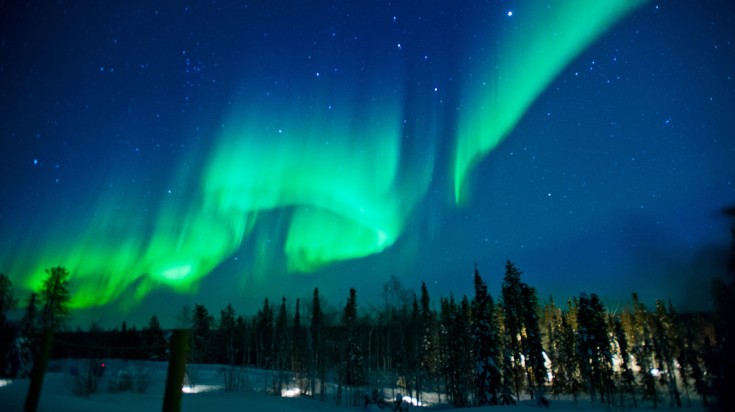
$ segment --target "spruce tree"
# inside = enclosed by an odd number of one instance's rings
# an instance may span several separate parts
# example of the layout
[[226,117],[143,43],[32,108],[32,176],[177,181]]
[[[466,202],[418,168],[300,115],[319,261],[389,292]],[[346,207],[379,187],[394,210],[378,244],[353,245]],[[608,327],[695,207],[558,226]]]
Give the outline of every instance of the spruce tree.
[[142,331],[144,345],[146,346],[147,354],[148,359],[156,361],[162,361],[167,359],[167,344],[164,333],[160,325],[158,318],[154,315],[149,320],[148,324]]
[[535,393],[542,390],[548,375],[543,354],[542,340],[537,312],[538,306],[535,289],[522,282],[521,285],[522,313],[524,336],[524,351],[526,367],[528,370],[527,375],[529,390],[532,397],[535,396]]
[[315,288],[313,293],[310,329],[311,354],[310,369],[310,377],[311,393],[314,398],[317,391],[317,380],[319,383],[319,399],[324,401],[326,394],[325,388],[326,382],[326,356],[324,344],[324,327],[325,323],[320,300],[318,288]]
[[192,316],[191,351],[191,359],[193,363],[207,363],[211,362],[214,354],[211,346],[212,340],[212,331],[214,327],[214,318],[208,311],[204,305],[199,304],[195,304],[194,310]]
[[633,307],[632,323],[633,333],[633,354],[637,365],[639,369],[640,383],[642,387],[643,399],[652,401],[653,408],[657,409],[659,399],[655,379],[653,375],[654,365],[654,344],[652,336],[652,329],[650,315],[646,308],[639,300],[637,293],[632,293]]
[[659,345],[658,357],[661,361],[663,367],[660,372],[664,378],[662,380],[666,385],[668,389],[670,400],[670,407],[674,406],[681,407],[681,401],[677,383],[675,359],[678,355],[679,349],[676,344],[677,340],[674,319],[676,315],[671,306],[668,312],[665,305],[661,300],[656,300],[656,312],[654,320],[655,332]]
[[220,317],[217,342],[218,340],[217,348],[219,353],[218,362],[232,366],[236,364],[236,360],[238,345],[236,322],[235,311],[232,304],[228,303],[226,307],[220,311]]
[[266,298],[262,307],[256,315],[254,322],[254,333],[256,356],[256,364],[259,368],[272,369],[273,365],[273,310],[270,305],[268,299]]
[[31,365],[37,352],[41,335],[40,334],[38,299],[38,293],[33,293],[29,296],[27,305],[23,316],[20,322],[19,333],[23,338],[20,345],[20,361],[21,365]]
[[451,295],[449,299],[441,299],[441,343],[443,355],[443,367],[445,378],[447,396],[454,407],[464,407],[469,405],[468,398],[470,386],[468,384],[472,377],[472,360],[471,339],[469,331],[469,302],[465,296],[459,306]]
[[618,346],[619,358],[618,364],[620,385],[620,402],[621,406],[625,405],[624,400],[624,396],[626,393],[631,395],[634,406],[638,406],[635,395],[635,376],[632,367],[630,356],[630,350],[627,338],[620,319],[616,317],[613,320],[615,338]]
[[521,293],[521,282],[520,277],[522,272],[517,269],[511,261],[507,261],[506,266],[506,270],[502,286],[505,339],[504,345],[507,352],[506,357],[506,361],[510,363],[507,368],[511,375],[516,398],[520,400],[520,393],[522,389],[525,376],[525,372],[522,359],[523,351],[523,315],[524,311]]
[[[359,387],[366,383],[366,372],[364,366],[363,352],[360,343],[358,331],[358,318],[357,311],[356,290],[351,287],[349,296],[344,308],[342,316],[341,328],[342,340],[342,355],[340,373],[341,378],[340,382],[351,388]],[[351,396],[349,401],[354,401]]]
[[572,395],[575,404],[582,386],[581,375],[579,371],[579,365],[576,348],[577,343],[576,338],[575,331],[570,320],[571,316],[571,312],[568,308],[562,315],[559,333],[559,345],[558,358],[557,362],[558,366],[554,376],[553,389],[555,395],[566,393]]
[[297,299],[296,301],[292,332],[292,347],[290,364],[292,364],[290,368],[296,375],[299,389],[302,393],[306,392],[306,388],[304,386],[304,381],[306,369],[306,345],[307,347],[305,328],[302,326],[300,308],[300,299]]
[[602,402],[611,401],[610,396],[612,389],[612,354],[606,317],[604,308],[596,294],[587,295],[581,294],[579,300],[577,342],[577,352],[580,362],[580,369],[583,379],[588,382],[588,388],[591,400],[595,401],[598,393]]
[[494,310],[494,302],[488,291],[487,285],[481,277],[475,264],[474,279],[475,296],[472,302],[472,336],[475,371],[475,402],[478,406],[499,404],[497,391],[501,382],[501,372],[499,368],[500,351],[498,343],[500,339],[498,332]]
[[274,339],[273,343],[274,349],[274,367],[278,376],[275,389],[275,394],[281,394],[286,383],[286,371],[288,364],[290,348],[290,337],[288,331],[288,315],[286,305],[286,298],[283,296],[274,330]]
[[422,379],[422,383],[433,378],[437,377],[439,369],[438,365],[439,361],[438,348],[438,329],[436,314],[430,307],[430,300],[427,288],[425,282],[422,282],[420,302],[420,333],[421,351],[420,356],[421,370],[423,375]]
[[70,316],[70,309],[69,304],[71,298],[69,288],[69,280],[70,274],[64,267],[56,267],[46,270],[47,277],[44,281],[41,289],[39,293],[39,297],[42,307],[40,314],[40,324],[43,329],[50,329],[56,331],[60,330],[65,324]]
[[709,384],[705,376],[705,372],[702,366],[703,361],[699,353],[696,342],[693,327],[689,321],[684,325],[684,339],[686,343],[685,349],[683,355],[686,360],[682,363],[685,365],[684,370],[684,378],[689,377],[694,380],[694,389],[701,398],[703,406],[707,407],[709,403],[708,395],[710,391]]
[[496,322],[500,338],[498,344],[500,355],[500,360],[501,380],[498,397],[499,396],[499,405],[511,405],[517,403],[513,395],[514,382],[513,375],[513,365],[511,353],[505,345],[507,341],[501,337],[506,336],[505,327],[504,312],[502,304],[498,303],[495,308]]
[[13,351],[13,342],[15,341],[16,329],[15,325],[7,319],[6,314],[9,311],[14,309],[17,303],[14,294],[12,283],[8,277],[4,274],[0,274],[0,377],[11,376],[13,378],[17,371],[11,370],[10,361],[11,351]]

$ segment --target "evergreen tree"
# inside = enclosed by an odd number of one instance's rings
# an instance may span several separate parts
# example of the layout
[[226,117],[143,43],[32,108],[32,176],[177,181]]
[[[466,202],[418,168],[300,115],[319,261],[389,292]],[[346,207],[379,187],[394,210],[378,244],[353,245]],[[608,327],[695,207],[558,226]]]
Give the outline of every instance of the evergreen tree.
[[675,359],[678,355],[679,349],[676,344],[677,340],[674,319],[676,315],[672,306],[668,312],[662,301],[656,299],[656,314],[654,320],[656,339],[659,343],[657,356],[661,361],[663,367],[660,371],[662,377],[662,382],[667,386],[670,398],[670,406],[676,405],[677,407],[681,407],[681,401],[677,383]]
[[326,367],[324,335],[324,328],[325,324],[324,315],[322,311],[318,288],[315,288],[313,293],[310,330],[311,353],[310,370],[310,378],[311,392],[312,396],[316,396],[317,390],[317,380],[319,383],[319,398],[324,402],[326,394],[325,386],[326,384]]
[[[513,393],[514,383],[512,353],[504,344],[508,341],[501,338],[498,342],[499,351],[501,356],[500,360],[501,380],[499,391],[499,405],[511,405],[516,403]],[[498,328],[499,336],[506,336],[504,311],[502,304],[497,304],[495,309],[496,319],[496,324]]]
[[454,298],[450,296],[449,300],[441,299],[441,343],[443,355],[443,368],[445,377],[447,396],[455,407],[464,407],[469,405],[470,384],[467,383],[472,382],[473,368],[472,342],[470,331],[470,323],[471,311],[468,299],[464,297],[461,304],[457,305]]
[[237,359],[238,341],[238,335],[236,322],[235,311],[232,304],[228,303],[226,307],[220,311],[220,316],[219,327],[217,335],[218,362],[226,364],[231,366],[236,364]]
[[290,346],[290,337],[288,333],[288,317],[286,305],[286,298],[283,297],[276,322],[274,332],[274,352],[275,370],[277,371],[276,394],[282,393],[286,380],[286,370],[288,365]]
[[611,402],[610,395],[612,391],[612,354],[604,307],[595,293],[589,296],[582,294],[579,299],[577,342],[577,352],[580,362],[580,369],[583,379],[588,382],[588,388],[592,402],[596,400],[596,395],[600,393],[600,400]]
[[212,341],[211,337],[214,324],[214,318],[208,311],[204,305],[199,304],[195,304],[191,323],[192,327],[191,338],[191,361],[194,363],[208,363],[212,361],[213,355],[211,345]]
[[273,368],[273,311],[266,297],[262,309],[257,312],[254,324],[254,333],[256,356],[256,365],[260,368],[269,369]]
[[4,274],[0,274],[0,377],[10,376],[14,378],[17,371],[17,365],[11,365],[11,359],[14,355],[14,347],[13,342],[15,341],[16,329],[15,325],[7,319],[6,314],[9,311],[14,309],[17,303],[14,294],[12,283],[8,277]]
[[494,312],[494,302],[488,291],[487,285],[481,277],[475,264],[474,278],[475,296],[472,303],[472,335],[475,371],[475,402],[478,406],[499,404],[497,390],[500,386],[501,378],[501,372],[499,368],[500,353],[498,343],[500,339]]
[[236,323],[235,354],[236,365],[246,365],[250,364],[250,359],[248,355],[250,351],[250,341],[249,336],[251,331],[246,320],[242,315],[238,315],[236,319]]
[[154,315],[150,319],[146,327],[142,331],[143,337],[143,341],[146,347],[147,353],[147,359],[158,361],[167,360],[167,342],[165,338],[164,333],[160,325],[158,318]]
[[575,404],[582,385],[581,376],[579,370],[579,363],[577,359],[576,345],[577,345],[575,333],[570,320],[572,311],[568,310],[562,314],[558,342],[559,349],[556,363],[558,366],[554,374],[553,391],[555,395],[566,393],[572,395]]
[[20,361],[21,365],[31,365],[37,352],[40,338],[40,333],[38,301],[38,294],[32,293],[29,297],[27,305],[23,317],[20,322],[19,333],[22,338],[20,346]]
[[639,370],[640,381],[643,393],[643,399],[650,399],[653,404],[653,408],[657,409],[659,399],[655,379],[653,375],[654,366],[653,359],[654,353],[653,349],[652,328],[649,313],[643,304],[639,301],[637,293],[633,293],[632,297],[633,301],[632,327],[633,329],[633,354]]
[[291,334],[292,338],[291,369],[296,375],[299,389],[302,393],[306,392],[306,388],[304,386],[304,375],[306,371],[306,347],[307,345],[305,329],[302,325],[300,310],[300,299],[296,299],[295,312],[293,322],[293,329]]
[[536,392],[541,390],[545,383],[548,373],[543,355],[542,339],[539,324],[538,313],[537,315],[538,306],[535,289],[521,282],[521,289],[523,329],[524,356],[527,370],[527,375],[529,391],[532,397]]
[[44,281],[39,294],[40,301],[43,305],[40,314],[40,324],[43,329],[50,329],[56,331],[60,330],[65,324],[70,316],[70,312],[69,303],[71,299],[69,289],[69,273],[64,267],[56,267],[46,270],[47,277]]
[[693,327],[689,322],[684,325],[684,341],[686,342],[683,354],[684,361],[682,362],[683,380],[690,378],[694,380],[694,388],[701,398],[703,406],[707,407],[708,403],[709,385],[706,379],[702,365],[703,361],[700,356],[697,349],[694,334]]
[[624,400],[623,398],[626,393],[632,396],[633,405],[637,407],[637,403],[635,395],[635,376],[631,366],[630,351],[627,338],[620,319],[616,317],[613,321],[615,338],[618,346],[619,358],[618,364],[619,372],[621,405],[624,406]]
[[520,400],[520,393],[522,389],[525,376],[525,370],[523,364],[523,339],[522,335],[523,327],[523,315],[524,311],[521,293],[521,282],[520,277],[522,272],[517,269],[512,262],[507,261],[506,266],[506,270],[502,286],[503,308],[504,319],[505,339],[504,345],[506,350],[507,371],[504,371],[504,376],[510,372],[516,398]]
[[[342,355],[340,371],[340,382],[351,388],[359,387],[366,383],[366,374],[363,355],[358,333],[358,323],[356,293],[355,289],[351,287],[349,297],[343,311],[341,324],[342,344]],[[352,402],[356,401],[347,395]]]
[[7,275],[0,273],[0,326],[4,325],[7,321],[6,313],[11,310],[15,309],[17,302],[14,296],[14,292],[12,282]]
[[421,340],[420,323],[419,306],[417,297],[414,292],[412,301],[411,312],[406,330],[406,367],[407,375],[410,375],[410,379],[407,379],[408,395],[420,401],[421,381]]
[[558,368],[557,364],[559,349],[559,341],[561,318],[561,309],[556,306],[552,296],[548,303],[544,305],[540,322],[540,328],[543,332],[542,339],[542,346],[546,349],[546,353],[551,363],[551,370],[552,384]]
[[422,282],[420,302],[420,333],[421,351],[420,356],[421,370],[423,375],[422,380],[422,385],[418,388],[422,388],[424,381],[438,377],[439,371],[438,332],[438,327],[436,313],[430,307],[430,300],[427,288],[425,282]]

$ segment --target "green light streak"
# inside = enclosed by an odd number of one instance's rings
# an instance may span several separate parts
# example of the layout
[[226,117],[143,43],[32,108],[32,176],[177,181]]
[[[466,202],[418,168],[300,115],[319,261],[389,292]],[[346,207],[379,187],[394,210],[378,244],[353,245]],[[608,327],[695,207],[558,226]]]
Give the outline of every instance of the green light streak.
[[405,218],[428,187],[428,175],[416,183],[413,190],[398,190],[400,153],[400,108],[394,103],[384,102],[361,114],[350,112],[348,104],[345,112],[331,113],[320,118],[296,116],[281,120],[266,112],[240,116],[241,124],[226,131],[210,163],[205,184],[205,197],[220,214],[230,216],[257,216],[258,212],[284,208],[288,210],[286,239],[283,251],[289,271],[310,272],[334,261],[357,258],[380,252],[394,243],[402,230]]
[[[133,305],[155,288],[166,286],[178,292],[194,292],[202,278],[235,253],[258,226],[258,235],[245,259],[252,261],[252,276],[262,278],[260,271],[273,275],[273,258],[285,257],[287,272],[311,272],[337,261],[365,257],[391,247],[400,236],[406,220],[428,188],[434,159],[422,159],[420,167],[407,167],[401,158],[401,95],[394,91],[382,96],[366,96],[358,101],[333,99],[334,110],[306,109],[319,106],[318,98],[284,112],[289,103],[245,102],[229,116],[230,121],[215,139],[200,170],[191,170],[192,158],[181,159],[181,167],[169,180],[176,193],[162,195],[159,206],[144,214],[134,200],[146,197],[122,185],[79,203],[71,215],[60,216],[56,222],[31,223],[30,233],[45,233],[38,245],[28,236],[10,265],[11,273],[25,274],[20,284],[37,291],[45,276],[44,269],[54,265],[65,266],[71,273],[74,308],[98,306],[123,298],[123,305]],[[265,246],[272,239],[283,239],[274,252]],[[58,212],[49,205],[48,215]],[[124,176],[117,176],[117,181],[125,182]]]
[[566,65],[620,18],[646,2],[643,0],[568,0],[553,3],[547,8],[537,2],[523,2],[521,8],[516,10],[507,24],[513,26],[500,38],[497,58],[477,69],[482,75],[473,77],[464,87],[464,98],[467,108],[460,114],[454,165],[454,186],[455,202],[460,205],[467,200],[466,181],[471,169],[502,141],[510,133],[533,102]]

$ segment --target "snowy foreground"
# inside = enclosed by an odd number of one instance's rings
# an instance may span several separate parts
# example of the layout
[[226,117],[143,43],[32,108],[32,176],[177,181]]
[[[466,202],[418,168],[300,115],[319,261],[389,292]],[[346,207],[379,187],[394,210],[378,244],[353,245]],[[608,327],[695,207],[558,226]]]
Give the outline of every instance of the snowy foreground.
[[[97,391],[88,397],[74,394],[76,362],[68,361],[56,364],[46,375],[38,410],[59,412],[114,411],[133,411],[137,412],[160,411],[162,406],[167,364],[162,362],[145,362],[145,368],[150,377],[150,383],[144,393],[140,394],[129,391],[111,391],[111,381],[133,365],[120,361],[107,363],[103,377],[99,382]],[[197,372],[198,383],[192,386],[185,385],[182,402],[182,411],[324,411],[365,410],[365,408],[337,406],[334,401],[322,402],[304,397],[280,397],[266,394],[262,388],[267,387],[271,374],[267,371],[248,369],[245,378],[244,390],[236,392],[224,392],[221,365],[199,365]],[[22,411],[29,383],[28,379],[0,380],[0,411]],[[447,405],[435,405],[424,407],[410,407],[412,411],[427,410],[451,410],[534,412],[545,410],[531,401],[523,401],[518,405],[463,409],[454,409]],[[600,404],[592,404],[587,400],[581,400],[577,403],[564,400],[553,400],[548,410],[561,411],[592,411],[609,412],[611,408]],[[697,412],[706,410],[698,407],[685,410]],[[651,410],[647,407],[629,410]],[[380,411],[374,405],[371,411]],[[292,394],[290,390],[285,395]]]

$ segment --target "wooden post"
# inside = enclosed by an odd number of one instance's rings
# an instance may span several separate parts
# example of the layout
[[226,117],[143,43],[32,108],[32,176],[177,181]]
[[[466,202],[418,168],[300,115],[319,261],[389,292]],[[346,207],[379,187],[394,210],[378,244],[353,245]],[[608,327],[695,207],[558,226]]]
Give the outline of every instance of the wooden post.
[[36,412],[44,378],[53,345],[54,333],[52,329],[46,329],[43,335],[41,344],[39,351],[36,355],[30,377],[30,384],[25,401],[24,408],[25,412]]
[[164,396],[163,405],[163,412],[181,412],[182,388],[185,371],[188,352],[189,331],[184,329],[178,329],[173,332],[170,347],[170,355]]

